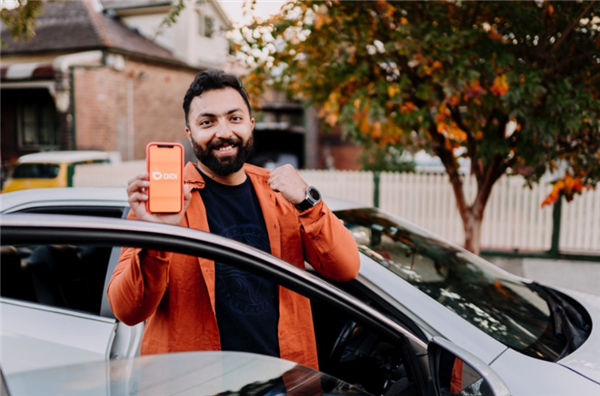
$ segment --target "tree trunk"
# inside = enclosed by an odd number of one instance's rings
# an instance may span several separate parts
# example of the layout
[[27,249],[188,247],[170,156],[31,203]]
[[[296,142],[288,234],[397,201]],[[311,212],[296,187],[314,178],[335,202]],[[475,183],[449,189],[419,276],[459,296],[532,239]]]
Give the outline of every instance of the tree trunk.
[[481,247],[480,248],[481,237],[481,233],[482,213],[477,214],[470,208],[463,217],[464,240],[465,238],[464,248],[477,255],[480,255]]

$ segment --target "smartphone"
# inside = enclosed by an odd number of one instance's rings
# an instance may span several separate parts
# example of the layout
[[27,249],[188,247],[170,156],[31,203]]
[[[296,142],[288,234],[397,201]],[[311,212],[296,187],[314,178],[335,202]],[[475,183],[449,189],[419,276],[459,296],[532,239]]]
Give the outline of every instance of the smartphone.
[[146,204],[148,212],[160,214],[179,213],[183,208],[184,197],[183,196],[183,172],[184,150],[182,145],[178,143],[152,142],[147,145],[146,151],[147,153],[146,159],[149,178],[148,199]]

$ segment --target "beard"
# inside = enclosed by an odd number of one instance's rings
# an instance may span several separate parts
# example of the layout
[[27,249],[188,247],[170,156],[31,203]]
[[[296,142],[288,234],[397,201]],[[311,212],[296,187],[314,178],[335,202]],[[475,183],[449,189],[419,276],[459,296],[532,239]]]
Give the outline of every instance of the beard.
[[[240,170],[251,153],[254,142],[252,134],[245,145],[240,138],[223,139],[217,138],[209,142],[205,150],[192,138],[191,139],[194,152],[198,160],[219,176],[227,176]],[[218,158],[213,154],[213,150],[215,150],[222,146],[228,144],[238,148],[237,153],[227,157]]]

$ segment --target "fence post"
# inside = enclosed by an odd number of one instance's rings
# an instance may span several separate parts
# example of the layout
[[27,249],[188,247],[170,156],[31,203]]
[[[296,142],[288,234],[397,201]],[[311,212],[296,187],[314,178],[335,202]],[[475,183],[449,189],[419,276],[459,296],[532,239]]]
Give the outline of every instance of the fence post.
[[558,257],[559,251],[560,228],[561,222],[561,216],[563,196],[562,192],[553,206],[553,227],[552,232],[551,247],[549,252],[553,257]]
[[373,173],[374,187],[373,200],[373,204],[375,208],[379,208],[380,204],[380,172],[376,171]]

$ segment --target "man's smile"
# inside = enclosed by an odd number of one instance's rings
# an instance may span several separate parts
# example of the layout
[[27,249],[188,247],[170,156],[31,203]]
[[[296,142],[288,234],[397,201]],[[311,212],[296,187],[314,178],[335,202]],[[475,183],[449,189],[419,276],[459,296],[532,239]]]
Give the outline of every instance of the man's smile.
[[228,143],[214,149],[213,149],[217,155],[222,156],[227,156],[233,154],[236,150],[237,145],[235,144],[230,144]]

